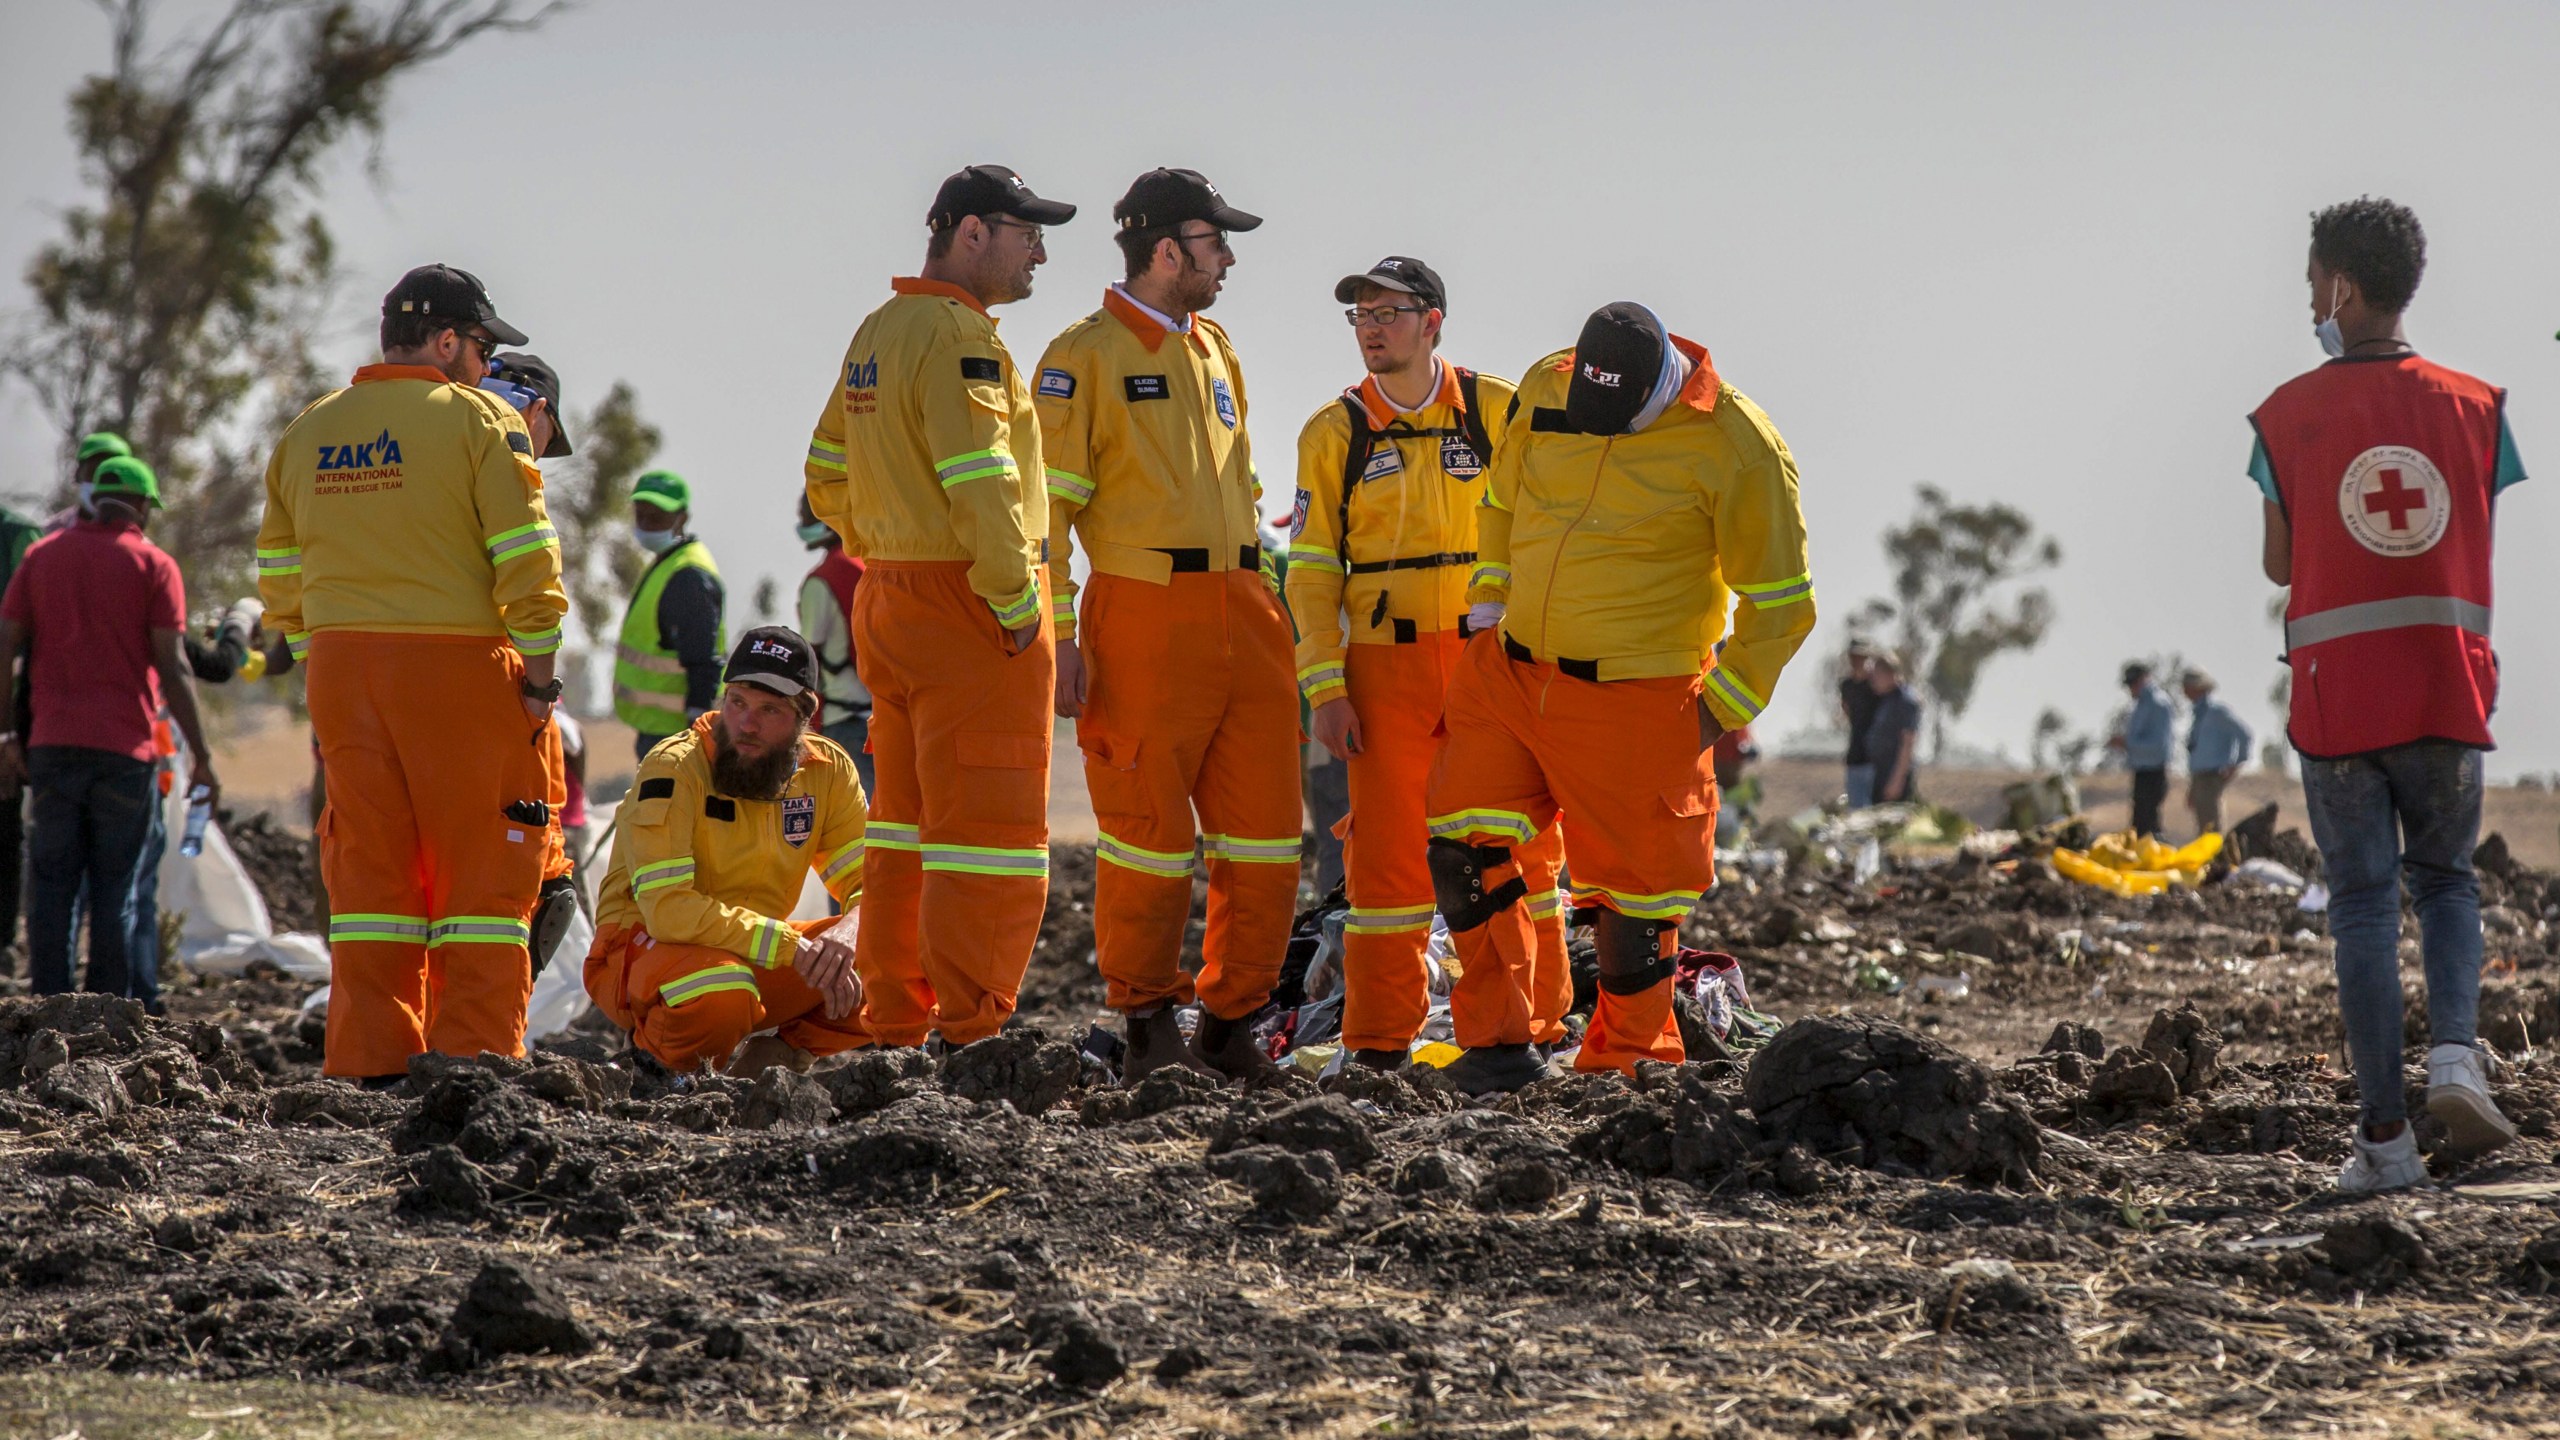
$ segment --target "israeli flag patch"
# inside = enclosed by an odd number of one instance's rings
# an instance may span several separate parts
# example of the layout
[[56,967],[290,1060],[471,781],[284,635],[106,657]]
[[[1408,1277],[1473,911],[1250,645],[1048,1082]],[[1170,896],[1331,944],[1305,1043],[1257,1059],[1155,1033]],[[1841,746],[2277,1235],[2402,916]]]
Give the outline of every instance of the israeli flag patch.
[[1212,378],[1211,385],[1213,400],[1218,417],[1227,428],[1234,429],[1238,423],[1238,415],[1231,390],[1227,380],[1223,378]]
[[1071,399],[1075,393],[1076,383],[1072,375],[1060,369],[1044,368],[1040,373],[1037,394],[1043,397],[1063,399]]
[[1396,447],[1391,444],[1382,444],[1374,451],[1363,469],[1361,478],[1365,482],[1400,473],[1402,468],[1401,459]]
[[800,847],[806,844],[815,831],[817,801],[815,796],[786,796],[781,803],[782,827],[783,839],[793,847]]

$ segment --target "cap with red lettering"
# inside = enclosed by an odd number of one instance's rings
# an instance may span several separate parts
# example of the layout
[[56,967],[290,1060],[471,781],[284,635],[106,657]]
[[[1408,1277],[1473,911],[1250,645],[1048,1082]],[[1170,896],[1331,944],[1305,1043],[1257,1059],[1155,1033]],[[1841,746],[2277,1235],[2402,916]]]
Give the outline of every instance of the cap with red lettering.
[[785,626],[762,626],[747,631],[728,660],[723,676],[723,684],[741,683],[756,685],[784,696],[796,696],[817,686],[814,650],[801,634]]

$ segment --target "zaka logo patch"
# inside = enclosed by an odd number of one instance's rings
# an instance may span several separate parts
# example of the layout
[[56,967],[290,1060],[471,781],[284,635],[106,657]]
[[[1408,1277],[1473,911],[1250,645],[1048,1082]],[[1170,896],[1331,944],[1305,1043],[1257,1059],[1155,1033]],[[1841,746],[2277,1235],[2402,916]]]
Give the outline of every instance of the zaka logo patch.
[[1457,436],[1443,437],[1441,448],[1441,462],[1444,472],[1452,478],[1472,479],[1483,471],[1482,459],[1464,437]]
[[1211,383],[1214,403],[1218,417],[1227,428],[1234,429],[1238,423],[1238,414],[1228,381],[1223,378],[1213,378]]
[[398,443],[385,429],[374,441],[353,445],[320,445],[317,469],[321,471],[365,470],[401,465],[401,451]]
[[812,796],[788,796],[781,801],[782,827],[783,837],[789,845],[796,847],[804,845],[815,831],[817,800]]

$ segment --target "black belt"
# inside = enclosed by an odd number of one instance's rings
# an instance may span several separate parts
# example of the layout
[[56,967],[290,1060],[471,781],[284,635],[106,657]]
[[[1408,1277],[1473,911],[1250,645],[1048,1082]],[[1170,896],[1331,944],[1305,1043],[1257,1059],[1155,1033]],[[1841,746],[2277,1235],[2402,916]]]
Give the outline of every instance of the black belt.
[[1428,569],[1473,564],[1478,558],[1477,552],[1444,552],[1436,554],[1381,561],[1351,563],[1347,572],[1356,575],[1391,571]]
[[[1597,683],[1599,678],[1597,661],[1589,660],[1559,659],[1554,662],[1559,672],[1571,678]],[[1502,638],[1506,655],[1516,663],[1538,663],[1532,652],[1505,633]]]
[[[1158,548],[1158,553],[1169,556],[1173,573],[1207,573],[1210,569],[1210,551],[1206,548]],[[1239,547],[1236,569],[1259,571],[1260,565],[1260,548],[1253,546]]]

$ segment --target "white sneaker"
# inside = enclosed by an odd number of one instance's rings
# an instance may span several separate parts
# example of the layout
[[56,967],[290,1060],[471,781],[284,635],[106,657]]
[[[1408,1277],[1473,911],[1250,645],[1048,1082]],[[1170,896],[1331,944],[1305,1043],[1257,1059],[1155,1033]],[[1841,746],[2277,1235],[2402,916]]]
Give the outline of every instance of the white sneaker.
[[2413,1130],[2404,1124],[2400,1134],[2389,1141],[2373,1142],[2364,1138],[2360,1121],[2353,1142],[2354,1153],[2338,1176],[2337,1187],[2343,1193],[2360,1194],[2407,1188],[2425,1182],[2428,1175],[2416,1144]]
[[2517,1138],[2517,1128],[2497,1108],[2489,1093],[2489,1068],[2487,1055],[2472,1046],[2448,1045],[2433,1046],[2428,1055],[2429,1086],[2426,1101],[2428,1112],[2448,1128],[2451,1150],[2458,1155],[2480,1154],[2504,1146]]

